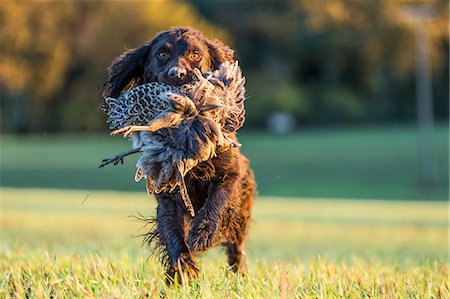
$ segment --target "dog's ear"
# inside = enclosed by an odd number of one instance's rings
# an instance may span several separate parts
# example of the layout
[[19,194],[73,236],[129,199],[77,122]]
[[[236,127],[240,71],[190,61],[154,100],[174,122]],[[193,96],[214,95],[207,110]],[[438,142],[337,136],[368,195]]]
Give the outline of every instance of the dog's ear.
[[212,68],[215,70],[219,69],[220,65],[225,62],[228,61],[226,62],[234,63],[234,50],[227,46],[222,42],[221,41],[216,39],[212,39],[207,41],[208,48],[212,59]]
[[109,80],[105,84],[103,93],[105,97],[118,97],[124,88],[130,83],[138,82],[144,73],[144,69],[150,54],[151,44],[147,44],[125,52],[120,56],[116,58],[108,69],[109,71]]

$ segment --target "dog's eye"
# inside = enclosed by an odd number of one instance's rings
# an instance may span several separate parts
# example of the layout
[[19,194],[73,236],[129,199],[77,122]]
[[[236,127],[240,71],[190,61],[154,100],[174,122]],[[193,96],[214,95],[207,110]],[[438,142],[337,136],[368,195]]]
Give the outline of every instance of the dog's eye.
[[170,58],[170,53],[166,51],[162,51],[157,53],[157,58],[161,60],[168,60],[166,59]]
[[201,55],[199,51],[193,51],[190,55],[190,59],[194,61],[199,61],[201,59]]

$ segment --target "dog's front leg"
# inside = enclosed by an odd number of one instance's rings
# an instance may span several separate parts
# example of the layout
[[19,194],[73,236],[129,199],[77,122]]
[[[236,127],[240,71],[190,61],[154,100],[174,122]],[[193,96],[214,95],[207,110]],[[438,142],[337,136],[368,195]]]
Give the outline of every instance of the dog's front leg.
[[222,208],[232,193],[236,191],[237,181],[238,175],[233,173],[225,175],[219,182],[213,182],[207,199],[205,203],[196,216],[192,221],[192,226],[188,235],[187,242],[190,250],[193,252],[206,250],[220,241],[215,238],[219,222],[220,214]]
[[182,199],[179,194],[165,193],[155,194],[158,202],[157,211],[157,230],[160,242],[162,243],[162,248],[167,258],[167,282],[170,283],[175,279],[179,280],[183,277],[192,278],[197,276],[198,271],[193,256],[190,252],[184,240],[188,229],[187,220],[188,215],[186,214]]

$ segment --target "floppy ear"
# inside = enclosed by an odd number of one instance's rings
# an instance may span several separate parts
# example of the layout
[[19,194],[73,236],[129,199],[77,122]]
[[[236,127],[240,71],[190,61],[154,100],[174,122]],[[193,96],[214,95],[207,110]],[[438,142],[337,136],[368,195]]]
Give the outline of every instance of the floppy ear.
[[222,42],[220,40],[214,39],[212,40],[208,40],[207,43],[210,54],[212,58],[212,67],[214,70],[218,70],[221,64],[227,61],[231,63],[234,63],[234,50],[227,46]]
[[138,83],[141,79],[144,73],[144,69],[149,55],[151,44],[147,44],[131,50],[124,52],[121,56],[116,58],[108,69],[109,71],[109,80],[105,84],[103,93],[105,97],[118,97],[123,89],[130,83]]

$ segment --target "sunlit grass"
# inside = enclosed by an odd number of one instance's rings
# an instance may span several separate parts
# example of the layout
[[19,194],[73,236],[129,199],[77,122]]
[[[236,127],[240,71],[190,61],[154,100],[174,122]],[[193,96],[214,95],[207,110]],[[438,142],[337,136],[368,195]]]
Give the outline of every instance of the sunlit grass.
[[215,249],[198,258],[202,275],[188,286],[167,287],[164,282],[163,270],[157,261],[148,257],[148,252],[141,244],[141,239],[132,237],[142,232],[140,223],[127,216],[138,214],[153,215],[156,201],[143,193],[133,193],[0,189],[2,212],[1,230],[2,248],[0,263],[0,297],[62,298],[68,297],[132,298],[143,297],[158,298],[165,293],[170,298],[293,298],[368,297],[445,298],[449,296],[449,285],[447,204],[443,202],[363,201],[295,200],[259,198],[256,203],[248,248],[248,272],[246,276],[237,276],[226,270],[224,250]]
[[209,261],[202,266],[202,275],[189,286],[177,285],[169,288],[165,285],[163,276],[160,268],[142,258],[135,260],[123,255],[115,258],[92,255],[85,256],[69,255],[51,256],[47,252],[41,256],[32,256],[25,261],[17,257],[7,257],[8,265],[2,264],[2,285],[0,296],[24,297],[28,294],[40,298],[86,297],[117,298],[157,297],[165,293],[171,298],[298,298],[311,297],[315,298],[346,297],[354,298],[369,297],[379,297],[396,298],[400,296],[422,298],[446,298],[448,294],[448,267],[437,262],[429,265],[404,268],[374,264],[356,260],[350,265],[346,263],[316,259],[301,263],[267,263],[257,262],[251,266],[246,277],[238,276],[231,273],[222,265]]

